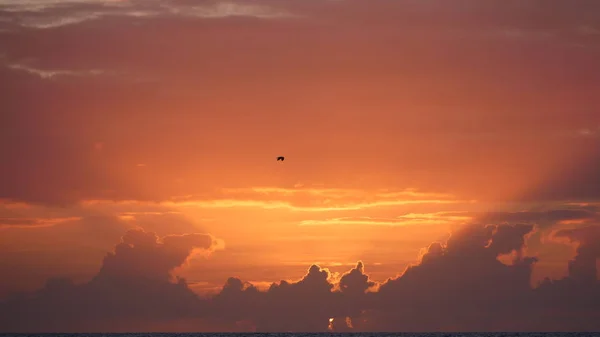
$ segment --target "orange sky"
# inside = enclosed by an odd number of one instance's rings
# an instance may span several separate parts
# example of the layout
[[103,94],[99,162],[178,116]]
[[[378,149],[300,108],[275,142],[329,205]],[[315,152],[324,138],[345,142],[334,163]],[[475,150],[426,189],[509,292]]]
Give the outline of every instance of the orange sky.
[[[403,273],[407,266],[417,263],[431,242],[446,242],[452,232],[469,224],[532,224],[536,233],[527,236],[525,254],[539,258],[528,282],[569,277],[568,261],[577,257],[576,244],[584,245],[582,237],[563,242],[552,236],[560,230],[596,226],[600,217],[600,142],[600,6],[592,1],[364,1],[291,0],[227,1],[124,0],[26,1],[0,0],[0,158],[0,299],[15,292],[41,289],[49,278],[66,277],[82,284],[97,276],[107,252],[111,252],[129,229],[142,229],[162,237],[206,232],[216,239],[208,254],[192,255],[167,272],[186,278],[190,289],[201,296],[218,293],[229,277],[237,277],[265,290],[272,282],[301,279],[313,263],[341,275],[363,261],[371,280],[382,283]],[[274,158],[285,155],[283,164]]]

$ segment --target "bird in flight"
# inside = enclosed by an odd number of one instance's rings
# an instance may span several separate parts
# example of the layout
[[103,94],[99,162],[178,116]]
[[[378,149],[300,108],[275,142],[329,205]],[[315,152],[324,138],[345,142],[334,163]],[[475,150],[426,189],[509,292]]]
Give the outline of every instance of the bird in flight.
[[285,158],[283,156],[279,156],[278,158],[277,156],[277,161],[284,161]]

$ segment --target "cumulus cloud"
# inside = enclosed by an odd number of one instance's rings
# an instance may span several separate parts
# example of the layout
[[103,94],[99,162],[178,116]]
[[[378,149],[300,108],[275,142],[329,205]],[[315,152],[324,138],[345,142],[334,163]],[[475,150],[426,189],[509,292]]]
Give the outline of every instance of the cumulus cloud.
[[[290,292],[295,288],[286,282],[275,284],[265,293],[238,279],[229,279],[222,292],[212,300],[219,304],[217,312],[229,312],[226,308],[236,308],[237,315],[230,320],[238,322],[249,320],[254,323],[253,328],[259,331],[272,331],[263,319],[260,325],[258,317],[267,311],[278,331],[328,331],[465,331],[572,330],[587,329],[593,325],[593,316],[576,323],[572,321],[566,301],[557,304],[562,316],[544,310],[544,302],[553,295],[545,293],[563,291],[552,285],[543,285],[541,290],[530,286],[531,270],[537,259],[523,254],[526,239],[534,230],[533,225],[468,225],[453,233],[446,243],[434,243],[430,245],[418,264],[410,267],[400,276],[379,284],[369,280],[362,262],[339,279],[328,277],[325,271],[315,266],[311,267],[306,277],[298,283],[297,296],[314,303],[315,312],[296,310],[296,302],[281,294],[291,305],[280,309],[297,320],[282,323],[278,315],[273,316],[265,309],[275,305],[280,299],[275,297],[279,288],[287,288]],[[515,252],[513,261],[508,265],[498,260],[499,256]],[[587,314],[591,314],[595,307],[585,307]],[[553,324],[544,324],[549,318],[553,315]],[[324,308],[328,308],[328,314],[319,312]],[[300,285],[304,282],[305,287],[300,291]],[[243,315],[244,307],[249,311]],[[305,323],[298,329],[299,322]]]
[[597,275],[597,261],[600,256],[600,226],[587,226],[578,228],[558,230],[554,235],[555,238],[565,238],[577,244],[576,255],[573,260],[569,262],[569,275],[573,278],[579,280],[593,283],[596,279]]
[[170,273],[174,268],[183,264],[190,255],[194,249],[208,250],[216,246],[216,240],[209,235],[203,234],[169,235],[160,240],[154,233],[147,233],[141,230],[130,230],[123,238],[123,242],[117,245],[114,253],[110,253],[105,257],[102,268],[96,278],[129,278],[142,277],[148,280],[154,280],[160,282],[169,282],[171,277]]
[[[236,277],[229,278],[218,294],[207,298],[199,298],[189,288],[185,280],[173,280],[172,269],[183,263],[194,248],[214,250],[214,238],[202,233],[159,238],[154,234],[137,230],[129,231],[114,251],[106,256],[101,271],[88,283],[76,285],[64,280],[50,280],[42,290],[29,297],[16,297],[4,304],[3,330],[22,331],[101,331],[110,321],[110,329],[123,330],[152,331],[152,322],[187,322],[189,330],[204,331],[217,329],[225,331],[526,331],[590,331],[598,328],[598,302],[593,300],[584,301],[580,288],[583,284],[589,298],[596,299],[600,296],[598,280],[589,273],[600,253],[598,249],[598,227],[587,227],[557,232],[555,237],[565,237],[578,243],[577,255],[572,262],[571,274],[560,280],[548,280],[535,289],[529,283],[532,267],[538,259],[523,254],[527,238],[534,230],[533,225],[468,225],[454,232],[447,242],[431,244],[417,263],[409,267],[399,276],[379,284],[369,279],[364,262],[359,261],[354,268],[339,277],[316,265],[312,265],[305,276],[297,281],[280,281],[263,290]],[[511,252],[518,252],[510,264],[499,262],[498,257]],[[124,325],[123,321],[136,322],[136,326]],[[58,302],[70,305],[59,310]],[[546,310],[550,302],[553,310]]]
[[243,320],[250,320],[253,324],[252,330],[261,331],[326,331],[331,313],[333,309],[335,295],[332,291],[334,286],[331,281],[331,275],[329,271],[313,264],[309,269],[307,274],[300,280],[296,282],[282,281],[271,285],[267,291],[260,291],[250,284],[245,284],[237,278],[230,278],[225,285],[222,292],[215,296],[211,301],[217,310],[213,315],[218,319],[229,318],[229,322],[234,324]]
[[67,279],[50,279],[42,289],[28,297],[10,300],[0,310],[2,318],[0,325],[4,331],[26,330],[31,331],[58,331],[107,330],[106,322],[111,322],[111,329],[120,330],[130,330],[141,324],[150,325],[197,315],[203,309],[200,300],[189,288],[184,279],[173,280],[172,270],[184,263],[194,251],[210,252],[220,247],[218,240],[207,234],[197,234],[173,235],[160,238],[153,233],[134,229],[126,232],[121,243],[117,244],[113,252],[107,254],[97,275],[87,283],[75,284]]
[[[59,209],[27,206],[27,207],[4,208],[0,207],[0,218],[4,221],[0,227],[0,245],[2,252],[0,256],[0,274],[4,275],[0,280],[0,298],[11,292],[18,291],[31,291],[42,287],[45,279],[56,276],[72,278],[77,283],[87,281],[96,274],[107,251],[111,250],[128,229],[143,229],[148,232],[155,232],[160,237],[175,234],[182,235],[187,233],[206,232],[201,226],[188,218],[177,214],[154,212],[158,214],[137,216],[133,218],[107,215],[113,213],[103,210],[75,209],[71,208]],[[190,266],[194,266],[194,261],[203,260],[202,254],[193,254]],[[183,268],[183,272],[189,269]]]

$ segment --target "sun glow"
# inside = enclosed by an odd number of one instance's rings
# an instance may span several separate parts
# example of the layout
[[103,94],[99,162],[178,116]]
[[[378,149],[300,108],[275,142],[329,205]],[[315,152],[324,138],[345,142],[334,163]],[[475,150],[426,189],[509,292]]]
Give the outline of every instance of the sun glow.
[[329,331],[333,331],[334,327],[333,324],[334,318],[329,318],[329,322],[328,329]]

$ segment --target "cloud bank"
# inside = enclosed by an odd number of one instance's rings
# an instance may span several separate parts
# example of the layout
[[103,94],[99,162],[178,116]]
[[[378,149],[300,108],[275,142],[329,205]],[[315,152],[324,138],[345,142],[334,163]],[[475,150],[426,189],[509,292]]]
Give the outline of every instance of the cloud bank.
[[[0,327],[3,331],[41,332],[112,331],[409,331],[596,331],[599,327],[600,284],[597,278],[596,262],[600,254],[598,225],[557,231],[554,235],[555,240],[566,239],[577,246],[576,254],[569,264],[569,275],[559,280],[545,280],[536,287],[530,285],[531,270],[538,258],[526,254],[526,240],[536,231],[533,225],[468,225],[454,232],[446,243],[434,242],[426,249],[418,262],[408,268],[399,276],[380,283],[370,280],[365,264],[359,261],[355,267],[339,276],[317,265],[310,266],[306,275],[298,281],[280,281],[263,290],[236,277],[229,278],[217,295],[202,298],[192,292],[184,279],[174,277],[173,270],[184,263],[195,250],[209,252],[219,246],[214,238],[205,234],[190,234],[158,238],[155,234],[137,230],[129,230],[112,252],[107,254],[100,270],[90,282],[76,285],[65,279],[50,279],[44,288],[35,293],[16,295],[1,304]],[[511,255],[511,261],[503,263],[497,258]]]

